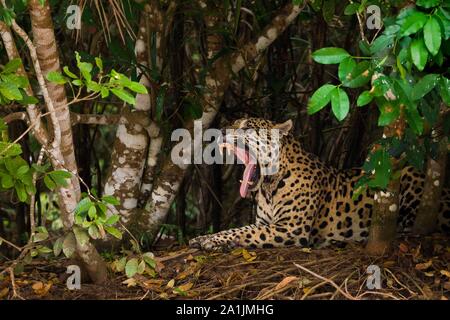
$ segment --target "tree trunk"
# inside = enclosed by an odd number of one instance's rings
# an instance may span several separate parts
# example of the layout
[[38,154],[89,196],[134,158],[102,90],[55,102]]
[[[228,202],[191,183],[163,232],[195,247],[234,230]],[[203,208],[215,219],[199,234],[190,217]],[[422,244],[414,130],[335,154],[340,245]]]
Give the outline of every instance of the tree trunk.
[[443,138],[439,144],[439,150],[438,159],[435,160],[431,158],[427,159],[426,169],[426,173],[423,192],[421,201],[417,211],[416,217],[413,228],[413,233],[424,235],[429,234],[435,230],[437,225],[438,215],[441,203],[440,200],[445,180],[445,172],[447,157],[447,138]]
[[[44,77],[51,71],[61,72],[59,56],[57,45],[55,38],[50,6],[48,0],[41,6],[42,0],[29,0],[29,7],[30,17],[32,26],[33,40]],[[67,98],[64,85],[57,84],[47,81],[47,88],[55,109],[55,114],[59,122],[61,133],[61,142],[60,147],[66,168],[73,173],[77,173],[77,167],[75,155],[69,107],[67,105]],[[77,203],[81,196],[79,179],[74,174],[71,180]]]

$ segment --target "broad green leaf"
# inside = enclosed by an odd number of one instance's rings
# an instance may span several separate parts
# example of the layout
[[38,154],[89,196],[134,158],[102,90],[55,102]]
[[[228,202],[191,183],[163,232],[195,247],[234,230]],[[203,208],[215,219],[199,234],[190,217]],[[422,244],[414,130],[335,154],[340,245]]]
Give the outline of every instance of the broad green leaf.
[[371,102],[373,99],[373,98],[372,94],[368,91],[367,90],[363,92],[359,95],[359,96],[357,100],[357,106],[360,107],[364,106]]
[[414,101],[420,99],[430,92],[436,85],[437,84],[439,79],[439,75],[437,74],[428,74],[425,76],[416,84],[414,86],[411,97]]
[[104,228],[108,233],[112,235],[118,239],[122,239],[122,233],[117,229],[111,226],[104,226]]
[[120,201],[114,197],[112,196],[106,195],[102,197],[102,200],[107,203],[113,205],[119,205],[120,203]]
[[56,187],[56,185],[52,179],[47,175],[45,175],[44,178],[44,183],[49,190],[54,190]]
[[27,200],[28,196],[27,191],[26,193],[25,187],[23,184],[23,183],[16,181],[15,185],[14,185],[16,192],[17,195],[19,199],[19,201],[24,202]]
[[340,62],[338,69],[338,74],[339,78],[341,81],[342,82],[346,81],[348,79],[345,77],[349,76],[350,78],[350,74],[353,69],[356,65],[356,64],[355,60],[351,57],[348,57],[346,58]]
[[12,188],[14,185],[14,181],[12,177],[8,174],[3,174],[1,177],[1,183],[3,188],[6,189]]
[[336,86],[329,84],[325,84],[315,91],[315,92],[310,99],[308,103],[308,114],[313,114],[319,111],[323,108],[329,103],[331,98],[330,95],[332,91],[336,88]]
[[445,105],[450,106],[450,80],[447,78],[442,76],[439,82],[439,90],[442,100],[447,104]]
[[85,197],[78,203],[75,209],[75,212],[76,214],[84,212],[88,210],[92,204],[92,202],[90,198],[89,197]]
[[423,120],[418,111],[416,105],[407,105],[406,112],[405,111],[406,117],[406,119],[409,125],[413,130],[415,133],[419,135],[423,133]]
[[406,17],[401,26],[400,32],[400,36],[402,37],[410,35],[416,33],[423,28],[423,27],[427,21],[428,17],[423,13],[418,11],[414,11],[413,13]]
[[342,121],[347,115],[349,111],[349,100],[348,96],[346,92],[340,88],[335,88],[331,93],[331,100],[332,110],[334,114],[339,121]]
[[397,105],[391,101],[388,101],[384,99],[377,99],[377,103],[380,113],[380,115],[378,121],[378,125],[381,126],[386,126],[390,124],[395,120],[397,119],[400,113],[400,111]]
[[127,87],[132,91],[141,94],[146,94],[148,93],[147,88],[143,85],[137,82],[131,82]]
[[441,2],[441,0],[416,0],[416,5],[425,8],[431,8],[436,6],[440,4]]
[[109,96],[109,89],[104,87],[102,87],[101,90],[101,97],[104,98],[105,98]]
[[33,237],[33,242],[37,243],[38,242],[44,241],[44,240],[48,239],[48,233],[40,232],[39,233],[35,233]]
[[26,174],[30,169],[28,165],[24,165],[20,167],[19,167],[16,172],[16,175],[19,176]]
[[328,25],[331,22],[334,16],[335,10],[335,0],[328,0],[324,2],[322,6],[322,14],[325,21]]
[[23,94],[23,99],[19,101],[18,102],[23,105],[34,105],[39,103],[39,100],[36,98],[32,96],[28,96],[25,91]]
[[92,204],[89,209],[88,212],[88,216],[92,219],[94,220],[97,216],[97,210],[95,205],[93,204]]
[[441,29],[439,23],[436,18],[435,19],[432,15],[427,22],[424,27],[424,41],[426,46],[432,55],[435,56],[438,52],[440,48],[441,44]]
[[134,276],[137,273],[138,269],[138,260],[135,258],[133,258],[126,262],[125,270],[127,277],[130,278]]
[[322,64],[335,64],[339,63],[347,57],[351,56],[350,55],[347,51],[341,48],[333,47],[327,47],[318,50],[313,53],[312,56],[315,61]]
[[114,88],[110,89],[112,92],[112,93],[125,102],[132,105],[135,105],[135,98],[129,93],[125,90],[120,88]]
[[52,71],[48,73],[46,77],[48,81],[58,84],[64,84],[69,81],[60,73],[55,71]]
[[382,188],[382,189],[386,188],[389,182],[391,174],[392,166],[389,154],[384,150],[379,150],[371,155],[371,160],[374,164],[374,170],[373,179],[368,182],[369,187],[376,188]]
[[91,224],[88,229],[88,233],[92,239],[100,239],[101,237],[101,235],[96,225],[95,224]]
[[55,257],[59,256],[62,251],[63,247],[63,242],[64,238],[63,237],[59,237],[55,242],[53,246],[53,252]]
[[7,157],[11,157],[16,156],[22,154],[22,150],[20,145],[18,144],[6,142],[0,142],[0,156]]
[[419,71],[421,71],[424,69],[428,59],[428,52],[425,45],[424,40],[421,38],[417,39],[415,39],[411,44],[410,50],[411,54],[412,61]]
[[16,100],[18,101],[23,99],[23,96],[18,87],[14,84],[10,82],[0,82],[0,93],[8,99],[11,100]]
[[375,41],[371,44],[370,49],[370,53],[374,55],[381,52],[393,43],[395,37],[392,35],[385,35],[383,34],[375,39]]
[[105,224],[109,226],[113,225],[118,222],[120,218],[119,215],[111,215],[105,222]]
[[345,87],[354,88],[360,87],[366,84],[370,81],[372,73],[370,62],[366,61],[365,61],[356,65],[352,70],[350,74],[346,76],[345,81],[342,82]]
[[66,187],[68,184],[67,179],[69,179],[73,176],[68,171],[60,170],[56,170],[48,173],[54,181],[58,186],[62,186]]
[[360,4],[358,3],[350,3],[345,7],[344,12],[345,15],[352,15],[356,13],[358,9]]
[[16,58],[14,59],[9,61],[4,67],[2,71],[3,74],[11,73],[15,73],[18,70],[22,64],[22,62],[20,58]]
[[148,265],[150,267],[153,269],[155,269],[156,265],[156,263],[154,259],[154,255],[151,253],[148,252],[143,254],[143,259]]

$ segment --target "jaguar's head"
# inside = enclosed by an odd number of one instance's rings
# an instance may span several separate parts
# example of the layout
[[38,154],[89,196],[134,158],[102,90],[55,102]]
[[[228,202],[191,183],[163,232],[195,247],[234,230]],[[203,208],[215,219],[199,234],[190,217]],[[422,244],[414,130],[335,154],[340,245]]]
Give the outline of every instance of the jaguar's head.
[[277,174],[279,168],[280,152],[282,142],[284,136],[288,135],[293,125],[291,120],[281,123],[275,123],[268,120],[256,118],[248,118],[234,121],[231,125],[223,129],[223,140],[219,142],[221,149],[225,149],[234,154],[245,167],[240,188],[240,195],[245,198],[250,191],[255,191],[261,186],[264,176]]

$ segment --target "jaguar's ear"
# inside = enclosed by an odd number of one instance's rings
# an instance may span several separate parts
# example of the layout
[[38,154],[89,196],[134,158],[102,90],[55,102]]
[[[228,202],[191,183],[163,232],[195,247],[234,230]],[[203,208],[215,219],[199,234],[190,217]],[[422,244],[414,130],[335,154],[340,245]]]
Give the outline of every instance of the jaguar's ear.
[[287,135],[292,128],[293,127],[293,123],[291,119],[288,120],[282,123],[276,124],[275,124],[273,128],[276,129],[278,129],[280,131],[281,135]]

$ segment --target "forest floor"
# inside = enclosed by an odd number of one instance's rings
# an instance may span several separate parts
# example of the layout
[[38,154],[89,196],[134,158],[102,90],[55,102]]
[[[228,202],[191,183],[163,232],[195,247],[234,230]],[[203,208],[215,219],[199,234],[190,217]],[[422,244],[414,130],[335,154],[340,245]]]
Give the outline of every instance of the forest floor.
[[[360,246],[350,245],[342,249],[306,249],[296,248],[248,250],[239,249],[226,253],[207,253],[185,247],[181,247],[176,250],[155,252],[158,273],[154,277],[137,275],[129,280],[123,273],[110,273],[108,282],[104,285],[82,284],[81,289],[71,291],[67,289],[65,280],[67,263],[62,260],[44,261],[34,261],[12,282],[8,275],[0,280],[0,299],[168,299],[427,299],[450,299],[450,239],[437,236],[424,238],[404,238],[396,242],[395,246],[391,253],[376,258],[368,256]],[[381,288],[368,288],[367,283],[375,284],[377,266],[380,272]],[[370,270],[375,270],[374,278],[370,278]],[[14,297],[13,282],[16,293]]]

